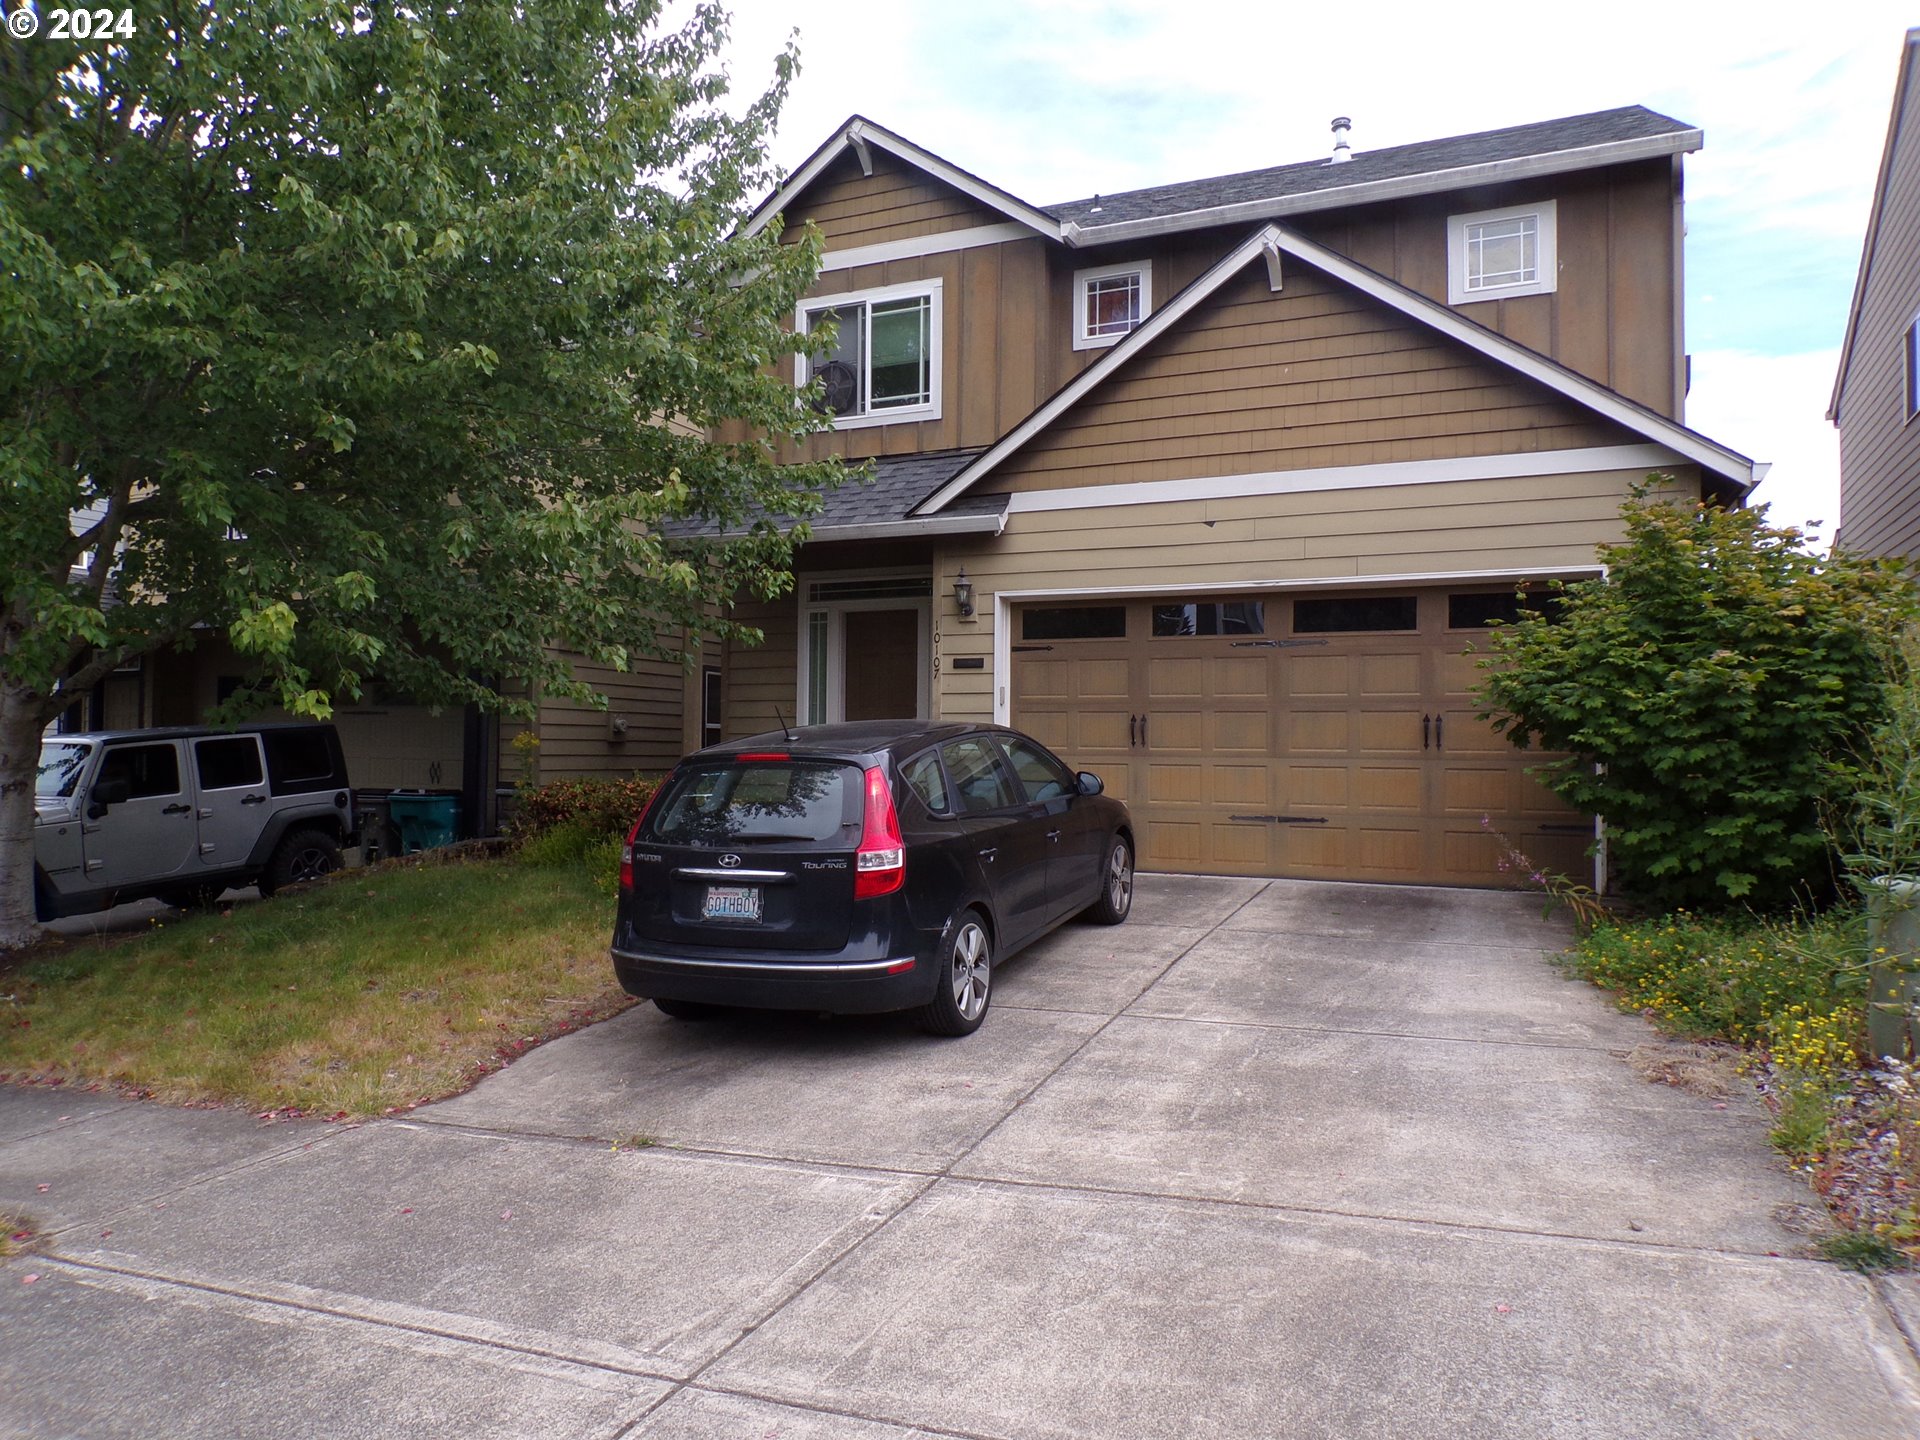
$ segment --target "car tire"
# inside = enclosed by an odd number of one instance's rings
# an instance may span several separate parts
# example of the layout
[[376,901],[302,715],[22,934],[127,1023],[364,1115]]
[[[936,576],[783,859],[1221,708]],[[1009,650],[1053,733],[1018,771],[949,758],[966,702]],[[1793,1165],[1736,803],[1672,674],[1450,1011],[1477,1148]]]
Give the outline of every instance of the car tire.
[[656,998],[652,1002],[661,1013],[676,1020],[687,1021],[703,1021],[713,1019],[725,1013],[726,1007],[710,1003]]
[[318,879],[341,868],[340,850],[334,838],[325,831],[313,828],[293,830],[280,842],[258,883],[262,896],[268,896],[285,887]]
[[970,909],[961,914],[941,952],[938,977],[932,1000],[918,1012],[920,1027],[929,1034],[952,1037],[966,1036],[980,1028],[991,1000],[992,942],[985,918],[979,911]]
[[206,882],[198,884],[177,886],[161,892],[158,898],[169,905],[182,910],[200,910],[212,908],[227,888],[225,882]]
[[1110,840],[1101,874],[1101,897],[1083,912],[1085,919],[1097,924],[1114,925],[1124,922],[1130,913],[1134,880],[1132,845],[1124,836],[1117,834]]

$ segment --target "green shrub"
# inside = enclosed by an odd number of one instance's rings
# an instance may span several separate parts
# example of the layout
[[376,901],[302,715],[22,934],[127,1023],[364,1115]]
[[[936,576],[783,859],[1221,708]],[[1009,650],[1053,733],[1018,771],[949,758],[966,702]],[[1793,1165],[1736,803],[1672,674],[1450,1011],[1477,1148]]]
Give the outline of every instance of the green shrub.
[[563,825],[578,825],[595,836],[617,835],[624,839],[657,787],[657,781],[636,777],[621,779],[561,779],[521,791],[511,827],[513,836],[524,843]]
[[625,832],[610,834],[598,831],[579,821],[564,821],[523,842],[518,851],[520,862],[532,866],[546,868],[584,869],[601,892],[611,896],[617,892],[619,867],[625,844]]
[[1888,656],[1915,612],[1916,595],[1892,562],[1810,553],[1797,530],[1766,525],[1763,508],[1744,510],[1648,501],[1643,486],[1622,510],[1627,539],[1600,549],[1608,577],[1559,587],[1564,604],[1552,611],[1523,610],[1517,623],[1495,628],[1478,695],[1488,717],[1518,745],[1568,752],[1570,758],[1541,768],[1540,777],[1561,799],[1606,818],[1610,855],[1626,887],[1664,908],[1723,909],[1736,902],[1787,905],[1797,896],[1830,891],[1833,873],[1822,811],[1844,804],[1850,788],[1843,764],[1883,718]]
[[1812,1164],[1826,1152],[1832,1121],[1832,1096],[1825,1088],[1811,1083],[1789,1086],[1780,1096],[1778,1113],[1769,1133],[1770,1144],[1797,1164]]

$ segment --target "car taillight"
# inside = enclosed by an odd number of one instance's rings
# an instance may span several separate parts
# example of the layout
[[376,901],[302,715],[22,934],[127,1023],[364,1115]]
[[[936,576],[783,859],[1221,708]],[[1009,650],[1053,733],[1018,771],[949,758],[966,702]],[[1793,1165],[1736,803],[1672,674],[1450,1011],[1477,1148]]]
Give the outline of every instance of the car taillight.
[[619,875],[619,887],[622,893],[630,893],[633,887],[633,847],[651,809],[666,784],[664,779],[655,789],[644,805],[631,830],[622,851]]
[[889,783],[883,768],[876,767],[865,770],[865,796],[862,835],[856,855],[854,898],[859,899],[878,897],[898,890],[904,882],[905,852]]

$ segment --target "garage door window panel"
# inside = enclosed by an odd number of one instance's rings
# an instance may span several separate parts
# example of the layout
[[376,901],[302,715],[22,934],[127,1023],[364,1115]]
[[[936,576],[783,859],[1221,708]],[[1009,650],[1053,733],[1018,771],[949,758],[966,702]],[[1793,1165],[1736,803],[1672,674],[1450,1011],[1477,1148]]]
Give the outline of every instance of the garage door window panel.
[[1152,610],[1152,635],[1157,638],[1227,636],[1237,635],[1254,636],[1265,634],[1265,605],[1261,600],[1223,602],[1184,602],[1153,605]]
[[1022,611],[1021,639],[1029,641],[1126,638],[1126,607],[1121,605],[1098,606],[1030,607]]
[[1299,599],[1294,602],[1293,629],[1296,634],[1367,633],[1413,631],[1418,628],[1418,604],[1416,595],[1368,595],[1357,596]]

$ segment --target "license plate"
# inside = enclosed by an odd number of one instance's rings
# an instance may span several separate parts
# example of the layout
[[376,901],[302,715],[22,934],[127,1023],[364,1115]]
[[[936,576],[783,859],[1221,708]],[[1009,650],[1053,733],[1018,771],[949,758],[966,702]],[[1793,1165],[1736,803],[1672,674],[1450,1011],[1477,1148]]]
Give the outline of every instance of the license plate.
[[708,886],[703,911],[704,918],[710,920],[730,920],[758,922],[761,918],[761,889],[751,886]]

